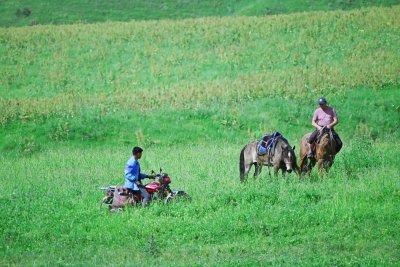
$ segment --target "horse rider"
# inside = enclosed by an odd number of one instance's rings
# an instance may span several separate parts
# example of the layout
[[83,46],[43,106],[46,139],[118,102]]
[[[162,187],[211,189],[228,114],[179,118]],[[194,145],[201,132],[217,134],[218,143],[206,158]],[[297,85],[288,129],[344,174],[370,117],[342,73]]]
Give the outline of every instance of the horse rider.
[[313,158],[315,149],[315,141],[319,133],[322,133],[322,129],[325,127],[332,130],[332,133],[336,143],[336,153],[338,153],[342,147],[342,143],[338,135],[334,130],[334,126],[338,124],[338,117],[336,112],[334,108],[328,106],[327,100],[323,97],[320,97],[317,102],[320,107],[316,109],[313,115],[312,124],[316,129],[310,136],[308,140],[309,146],[309,150],[307,156],[309,158]]
[[139,147],[134,147],[132,150],[132,156],[127,162],[125,168],[125,183],[124,187],[127,188],[130,193],[133,194],[140,192],[142,199],[142,203],[143,207],[147,206],[150,199],[150,195],[147,191],[145,187],[142,183],[141,180],[146,178],[153,179],[156,177],[153,175],[148,175],[144,173],[141,173],[139,161],[142,156],[143,149]]

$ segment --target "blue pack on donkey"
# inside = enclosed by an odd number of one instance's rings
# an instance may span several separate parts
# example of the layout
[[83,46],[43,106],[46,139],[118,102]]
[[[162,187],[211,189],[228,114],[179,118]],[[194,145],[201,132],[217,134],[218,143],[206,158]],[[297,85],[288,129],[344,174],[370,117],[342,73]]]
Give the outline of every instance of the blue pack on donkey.
[[261,140],[259,142],[257,146],[257,152],[259,156],[264,156],[268,153],[271,153],[273,150],[270,149],[275,145],[276,145],[276,139],[279,137],[283,139],[286,143],[288,143],[287,139],[283,137],[283,135],[278,131],[277,131],[273,134],[265,134]]
[[254,176],[258,176],[260,173],[263,166],[272,166],[276,177],[280,168],[282,171],[282,175],[285,176],[286,172],[291,173],[293,169],[299,175],[299,170],[296,161],[296,157],[294,151],[294,146],[292,149],[287,140],[278,130],[273,134],[265,134],[262,139],[258,141],[254,141],[246,145],[242,150],[240,154],[240,160],[239,164],[240,170],[240,178],[241,182],[244,182],[253,164],[255,167],[255,171]]

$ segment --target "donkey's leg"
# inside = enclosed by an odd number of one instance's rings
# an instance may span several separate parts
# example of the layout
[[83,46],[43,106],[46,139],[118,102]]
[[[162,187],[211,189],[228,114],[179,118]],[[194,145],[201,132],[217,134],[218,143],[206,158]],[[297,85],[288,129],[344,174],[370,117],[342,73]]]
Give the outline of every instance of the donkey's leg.
[[262,168],[262,164],[256,163],[254,163],[255,167],[254,177],[258,176],[261,172]]
[[274,166],[274,176],[277,177],[278,176],[279,166]]
[[287,170],[286,166],[282,166],[281,168],[282,172],[282,176],[285,177]]
[[246,181],[247,176],[251,168],[251,164],[249,164],[245,163],[244,166],[244,171],[242,174],[241,172],[240,179],[242,183]]
[[253,176],[256,177],[258,174],[258,169],[259,167],[257,163],[254,163],[255,169]]
[[300,168],[299,169],[299,165],[298,167],[296,163],[293,169],[293,170],[297,176],[300,181],[301,177],[302,172]]

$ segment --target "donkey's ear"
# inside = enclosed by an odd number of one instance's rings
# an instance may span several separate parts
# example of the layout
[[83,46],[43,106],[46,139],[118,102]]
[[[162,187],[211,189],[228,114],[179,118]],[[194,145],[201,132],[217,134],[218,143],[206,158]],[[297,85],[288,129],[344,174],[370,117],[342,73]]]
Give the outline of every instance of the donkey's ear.
[[295,150],[295,146],[293,146],[293,150]]

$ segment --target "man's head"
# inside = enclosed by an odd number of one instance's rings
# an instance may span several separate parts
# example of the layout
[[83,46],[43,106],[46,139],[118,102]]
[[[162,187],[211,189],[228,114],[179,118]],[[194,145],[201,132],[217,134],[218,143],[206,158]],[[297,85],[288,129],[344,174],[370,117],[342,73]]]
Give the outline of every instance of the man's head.
[[140,159],[142,155],[143,149],[139,147],[135,146],[137,147],[133,147],[132,152],[133,156],[137,159]]
[[321,108],[323,108],[327,106],[327,102],[325,98],[323,97],[322,97],[318,99],[317,103],[319,104]]

